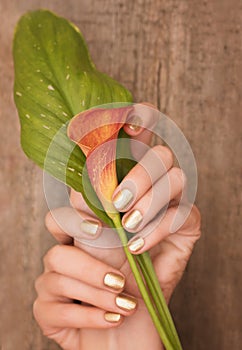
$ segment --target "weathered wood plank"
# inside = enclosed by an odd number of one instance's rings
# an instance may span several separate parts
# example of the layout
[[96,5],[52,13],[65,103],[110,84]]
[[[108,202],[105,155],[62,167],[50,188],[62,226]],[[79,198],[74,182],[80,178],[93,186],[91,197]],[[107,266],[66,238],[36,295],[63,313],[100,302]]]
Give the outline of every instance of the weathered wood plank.
[[34,280],[41,270],[41,257],[53,242],[44,228],[43,221],[47,208],[43,197],[41,171],[25,158],[19,146],[19,129],[17,116],[12,97],[13,69],[11,54],[11,44],[14,26],[18,18],[27,10],[43,7],[51,9],[75,22],[82,30],[87,41],[93,58],[99,69],[111,75],[127,86],[133,93],[136,101],[146,100],[157,105],[162,111],[173,118],[184,131],[192,145],[198,162],[199,178],[198,204],[203,215],[203,236],[193,256],[182,282],[176,292],[172,302],[172,308],[185,348],[189,350],[238,349],[242,341],[241,302],[242,288],[241,277],[242,273],[241,224],[241,167],[242,53],[242,4],[240,0],[185,1],[171,0],[142,0],[132,1],[124,0],[42,1],[34,0],[27,2],[11,1],[0,1],[0,32],[1,54],[0,104],[1,132],[0,145],[1,169],[0,210],[1,214],[0,277],[1,334],[0,340],[3,350],[55,350],[57,346],[42,336],[32,317],[32,304],[35,295],[33,287]]

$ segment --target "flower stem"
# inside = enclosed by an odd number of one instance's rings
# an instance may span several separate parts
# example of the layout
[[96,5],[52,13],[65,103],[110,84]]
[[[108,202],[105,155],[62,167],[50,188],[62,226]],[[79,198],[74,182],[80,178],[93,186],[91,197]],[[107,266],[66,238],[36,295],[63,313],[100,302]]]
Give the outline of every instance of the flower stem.
[[174,341],[175,349],[182,350],[182,348],[177,332],[170,313],[163,294],[157,277],[151,260],[150,256],[148,252],[144,252],[144,253],[137,256],[137,260],[141,269],[146,282],[148,287],[153,298],[159,314],[162,322],[166,329],[169,333],[171,337]]
[[[182,347],[174,347],[174,336],[172,336],[170,332],[167,331],[161,321],[157,313],[157,310],[153,304],[152,300],[151,300],[149,292],[152,292],[147,290],[147,286],[144,282],[136,260],[134,256],[130,252],[127,246],[128,241],[125,230],[122,227],[122,226],[119,214],[113,216],[112,219],[118,233],[123,246],[124,251],[128,260],[132,271],[141,294],[155,326],[166,349],[167,350],[180,350]],[[157,299],[156,295],[154,295],[155,304]]]

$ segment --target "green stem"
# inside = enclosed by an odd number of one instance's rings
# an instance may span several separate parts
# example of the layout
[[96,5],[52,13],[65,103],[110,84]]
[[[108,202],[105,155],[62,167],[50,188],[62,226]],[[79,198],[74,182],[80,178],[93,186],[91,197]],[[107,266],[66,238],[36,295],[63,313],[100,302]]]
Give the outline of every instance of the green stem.
[[132,255],[127,247],[128,240],[125,232],[122,226],[119,214],[118,214],[114,216],[113,215],[112,219],[118,233],[123,246],[124,251],[128,260],[132,271],[141,294],[148,310],[156,328],[159,334],[164,346],[165,346],[166,350],[176,350],[180,349],[173,346],[173,342],[169,338],[167,332],[164,328],[162,323],[161,323],[156,310],[151,300],[149,293],[141,275],[141,274],[134,256]]
[[163,294],[157,277],[149,254],[150,253],[146,252],[137,256],[137,260],[141,269],[146,282],[149,289],[153,298],[162,322],[167,327],[165,327],[167,331],[171,337],[175,342],[175,349],[182,350],[182,348],[175,326],[170,313]]

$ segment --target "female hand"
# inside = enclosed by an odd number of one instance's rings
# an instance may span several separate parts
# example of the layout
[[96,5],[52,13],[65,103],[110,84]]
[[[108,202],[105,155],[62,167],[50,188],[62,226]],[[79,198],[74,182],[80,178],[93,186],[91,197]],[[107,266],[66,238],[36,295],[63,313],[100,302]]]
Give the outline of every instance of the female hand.
[[[45,270],[35,283],[38,296],[34,306],[34,314],[45,335],[53,339],[64,349],[101,349],[133,349],[137,346],[140,350],[149,348],[162,349],[160,341],[138,290],[122,248],[96,248],[94,242],[105,234],[105,229],[90,210],[79,193],[71,191],[71,204],[79,211],[80,217],[70,208],[60,208],[47,215],[46,223],[49,230],[62,245],[55,246],[47,254],[44,259]],[[130,242],[129,248],[133,254],[139,254],[147,250],[150,251],[155,269],[165,296],[168,303],[175,287],[182,275],[195,243],[200,236],[200,217],[198,209],[194,206],[183,224],[176,223],[178,204],[185,186],[184,176],[181,170],[174,167],[171,151],[163,146],[156,146],[149,151],[124,179],[114,192],[113,201],[117,209],[125,213],[123,217],[123,226],[129,231],[136,234]],[[86,245],[81,239],[89,240],[94,244]],[[188,203],[182,203],[183,208],[188,207]],[[152,168],[148,175],[146,168],[150,169],[150,163]],[[161,211],[168,204],[166,212]],[[167,192],[167,183],[171,184]],[[81,305],[73,301],[82,301]],[[77,247],[70,245],[74,242]]]

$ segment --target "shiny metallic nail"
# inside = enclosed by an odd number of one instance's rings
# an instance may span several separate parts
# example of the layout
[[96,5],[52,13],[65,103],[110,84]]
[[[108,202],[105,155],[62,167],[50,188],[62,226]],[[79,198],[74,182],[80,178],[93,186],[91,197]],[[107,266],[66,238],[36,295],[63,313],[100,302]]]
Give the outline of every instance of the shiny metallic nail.
[[122,309],[129,311],[134,310],[136,308],[137,304],[137,300],[135,298],[128,296],[124,294],[121,294],[116,297],[116,305]]
[[124,189],[120,191],[115,195],[113,202],[114,205],[117,210],[121,210],[125,208],[130,202],[133,198],[133,195],[131,191],[127,189]]
[[125,280],[123,276],[113,273],[107,273],[104,278],[104,285],[105,285],[115,290],[118,290],[123,288],[125,284]]
[[134,229],[139,225],[143,218],[143,217],[139,210],[133,210],[129,216],[125,218],[124,224],[127,229]]
[[139,116],[135,115],[131,117],[127,122],[128,127],[133,131],[135,131],[135,132],[139,131],[142,125],[142,120]]
[[106,312],[104,315],[105,320],[109,322],[116,323],[114,322],[119,322],[121,318],[121,315],[117,313]]
[[89,220],[85,220],[80,224],[81,228],[81,231],[86,234],[93,236],[96,235],[96,234],[98,230],[99,226],[96,222]]
[[131,241],[128,245],[129,250],[132,252],[136,252],[141,249],[144,245],[144,243],[145,243],[143,238],[141,237],[140,237],[136,238],[137,239]]
[[141,126],[136,125],[132,124],[129,124],[128,126],[131,130],[136,132],[140,130]]

